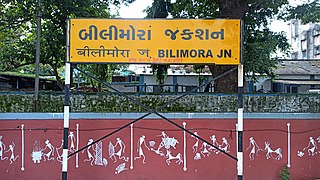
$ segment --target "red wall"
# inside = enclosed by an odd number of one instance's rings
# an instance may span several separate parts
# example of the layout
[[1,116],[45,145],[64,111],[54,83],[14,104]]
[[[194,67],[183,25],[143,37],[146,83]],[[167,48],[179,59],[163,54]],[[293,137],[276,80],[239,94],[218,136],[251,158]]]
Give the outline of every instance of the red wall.
[[[78,168],[76,168],[76,157],[72,156],[68,163],[68,179],[75,179],[203,179],[237,179],[236,161],[221,153],[216,154],[213,150],[210,155],[204,153],[205,157],[201,154],[203,142],[199,141],[197,152],[192,149],[197,140],[186,133],[186,160],[184,156],[184,132],[165,121],[160,119],[145,119],[133,124],[133,158],[138,156],[138,140],[144,134],[147,147],[157,149],[161,141],[161,133],[163,132],[170,138],[174,137],[179,142],[174,147],[170,147],[171,154],[175,156],[180,152],[182,161],[186,161],[186,171],[184,171],[184,162],[180,164],[176,163],[177,159],[172,159],[170,165],[166,164],[167,157],[162,156],[142,145],[142,151],[146,158],[143,165],[142,158],[131,161],[130,145],[131,131],[129,127],[107,138],[102,141],[102,158],[107,159],[107,166],[92,164],[83,161],[88,158],[87,149],[79,153]],[[244,119],[244,179],[278,179],[279,170],[288,163],[288,127],[286,123],[290,123],[291,150],[291,165],[290,170],[292,179],[307,179],[320,178],[320,143],[317,139],[320,135],[320,120],[304,119],[299,120],[281,119]],[[61,163],[57,160],[57,150],[60,146],[63,138],[63,119],[54,120],[0,120],[0,131],[1,141],[6,147],[2,158],[9,157],[0,161],[0,169],[1,179],[61,179]],[[174,122],[181,124],[186,121],[186,128],[193,132],[197,132],[199,135],[211,143],[210,136],[215,135],[218,145],[222,145],[222,138],[226,139],[230,145],[229,152],[232,156],[236,156],[236,136],[235,130],[236,119],[175,119]],[[77,137],[76,124],[79,124],[79,148],[85,146],[89,139],[97,139],[115,130],[130,121],[128,120],[84,119],[70,120],[70,130],[75,136],[74,142],[75,148]],[[35,141],[39,141],[40,149],[44,149],[46,139],[54,146],[54,156],[50,155],[55,160],[45,161],[43,156],[39,163],[34,163],[32,159],[32,153],[35,149]],[[121,139],[126,146],[122,155],[128,158],[127,162],[116,157],[116,162],[109,157],[109,143],[116,144],[117,138]],[[276,160],[277,153],[271,153],[270,159],[266,159],[265,142],[269,142],[272,150],[281,148],[282,159]],[[250,147],[250,137],[252,137],[261,150],[249,157],[252,147]],[[307,147],[311,136],[314,140],[319,149],[315,149],[313,154],[308,155],[308,149],[313,150],[311,146]],[[15,161],[10,162],[11,152],[9,148],[13,141],[14,145],[14,157],[18,156]],[[22,124],[24,124],[24,157],[22,153]],[[123,163],[125,169],[117,174],[116,168]],[[201,159],[195,160],[196,153],[200,153]],[[302,157],[298,157],[298,151],[305,153]],[[24,171],[21,170],[23,156],[24,158]],[[166,147],[161,147],[161,151],[166,154]],[[115,152],[119,151],[120,145],[115,146]],[[50,152],[49,148],[42,151],[44,154]],[[91,146],[90,153],[94,156],[94,152]],[[132,162],[134,169],[129,169]],[[62,147],[58,152],[62,155]],[[71,143],[69,138],[69,148]]]

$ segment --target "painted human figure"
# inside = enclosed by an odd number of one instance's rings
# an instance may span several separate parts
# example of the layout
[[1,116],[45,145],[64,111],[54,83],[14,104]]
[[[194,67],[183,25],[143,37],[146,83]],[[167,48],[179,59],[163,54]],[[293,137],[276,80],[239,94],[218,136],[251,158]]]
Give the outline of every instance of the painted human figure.
[[9,158],[8,157],[4,157],[4,152],[6,148],[5,144],[2,142],[2,137],[0,134],[0,158],[1,160],[5,160]]
[[145,137],[143,134],[139,139],[138,144],[137,142],[138,146],[138,151],[137,149],[139,156],[134,158],[135,160],[140,158],[143,157],[143,164],[145,164],[145,157],[142,146],[144,145],[150,152],[150,150],[147,146],[145,142]]
[[229,152],[230,145],[225,137],[223,137],[222,140],[222,144],[219,146],[223,151],[228,152]]
[[63,142],[65,141],[61,140],[62,141],[60,147],[58,148],[56,148],[57,158],[56,157],[57,161],[62,162],[62,152],[60,156],[59,150],[62,149],[63,145]]
[[114,147],[117,147],[119,145],[120,148],[119,149],[115,154],[116,155],[120,158],[118,159],[122,159],[126,161],[128,160],[123,156],[122,157],[122,153],[124,153],[125,149],[125,145],[121,139],[119,138],[117,138],[117,141]]
[[75,152],[75,146],[74,141],[75,143],[75,137],[73,132],[70,132],[69,136],[68,137],[70,140],[70,144],[71,142],[70,146],[70,150],[69,150],[71,153]]
[[246,151],[250,149],[251,147],[251,150],[249,156],[249,157],[251,161],[254,160],[254,156],[260,149],[256,142],[255,141],[253,137],[250,137],[249,140],[250,140],[250,144],[249,146],[246,150]]
[[48,161],[53,160],[54,160],[54,147],[50,142],[48,139],[45,141],[46,146],[43,150],[42,148],[42,152],[48,148],[49,150],[48,152],[43,154],[44,158],[44,161],[46,161],[46,156]]
[[[192,135],[190,136],[193,137],[197,140],[196,141],[192,148],[193,148],[193,152],[196,153],[198,150],[199,143],[199,139],[196,137]],[[194,132],[195,135],[199,136],[197,132]]]
[[[210,138],[212,142],[213,145],[217,147],[220,145],[218,143],[215,135],[211,135],[213,136],[210,136]],[[210,146],[208,149],[210,150],[208,151],[212,151],[216,153],[219,152],[215,147]]]
[[155,151],[161,154],[163,153],[159,150],[164,146],[165,146],[165,142],[164,144],[165,140],[163,139],[169,138],[163,130],[161,133],[162,134],[157,136],[161,136],[161,143],[159,145],[157,150]]
[[205,158],[205,154],[207,154],[208,157],[211,153],[210,153],[207,148],[208,144],[205,142],[203,142],[201,149],[203,149],[201,152],[201,153]]
[[162,131],[160,136],[162,136],[162,138],[168,138],[168,137],[164,131]]
[[9,145],[9,149],[5,152],[7,152],[11,151],[11,155],[9,161],[10,159],[10,164],[12,164],[14,160],[15,162],[18,157],[18,154],[15,158],[14,153],[14,151],[15,145],[13,141],[12,144]]
[[[85,159],[84,162],[86,162],[90,161],[91,163],[89,164],[93,165],[94,160],[94,156],[91,154],[90,149],[93,148],[91,149],[95,151],[95,150],[93,146],[92,147],[93,139],[89,139],[87,145],[89,145],[91,146],[88,146],[87,151],[87,153],[88,159]],[[83,149],[82,154],[84,151]]]
[[317,144],[315,140],[314,141],[313,137],[310,137],[309,140],[308,146],[303,149],[304,150],[308,149],[308,155],[312,155],[313,156],[318,153],[317,150]]

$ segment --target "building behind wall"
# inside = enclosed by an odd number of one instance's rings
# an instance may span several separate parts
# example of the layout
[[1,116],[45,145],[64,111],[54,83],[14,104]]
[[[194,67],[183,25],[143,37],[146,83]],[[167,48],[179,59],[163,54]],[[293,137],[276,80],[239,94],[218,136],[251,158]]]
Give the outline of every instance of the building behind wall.
[[289,42],[292,46],[291,58],[294,59],[320,59],[320,24],[316,23],[317,24],[311,23],[304,25],[302,25],[300,20],[291,20],[289,26],[290,24]]

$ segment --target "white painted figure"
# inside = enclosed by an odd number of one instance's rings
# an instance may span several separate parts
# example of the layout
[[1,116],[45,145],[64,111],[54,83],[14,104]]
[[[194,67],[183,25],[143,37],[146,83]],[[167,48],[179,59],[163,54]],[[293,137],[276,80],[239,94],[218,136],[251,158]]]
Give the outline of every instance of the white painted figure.
[[313,156],[317,154],[318,154],[318,150],[317,143],[313,138],[314,137],[309,137],[309,141],[308,146],[303,149],[304,152],[307,148],[308,155],[311,156],[309,155]]
[[222,143],[219,147],[220,149],[226,152],[229,152],[230,145],[225,137],[222,138]]
[[250,137],[249,139],[250,143],[248,149],[247,147],[246,151],[250,149],[251,147],[251,150],[249,154],[250,161],[253,161],[254,160],[254,156],[259,154],[257,153],[261,150],[263,149],[260,149],[253,137]]
[[13,141],[12,144],[9,145],[9,149],[5,152],[7,152],[11,151],[11,155],[9,161],[10,159],[10,164],[12,164],[15,160],[16,162],[17,157],[18,159],[18,155],[16,156],[14,156],[14,151],[15,145]]
[[[218,143],[215,135],[211,135],[213,136],[210,136],[210,140],[211,140],[213,145],[217,147],[219,147],[219,144]],[[212,151],[217,154],[219,151],[215,148],[211,146],[207,149],[210,151]]]
[[155,152],[157,154],[161,156],[165,157],[165,155],[161,150],[164,146],[167,151],[171,147],[175,149],[176,149],[175,145],[179,143],[178,140],[173,137],[171,138],[168,136],[167,136],[165,132],[162,132],[162,134],[158,136],[161,136],[161,142],[158,147],[157,150],[154,150],[151,146],[151,150]]
[[[197,140],[196,141],[192,148],[193,148],[193,152],[196,153],[197,153],[199,144],[199,139],[196,137],[192,135],[190,136],[193,137]],[[199,136],[197,132],[194,132],[195,135]]]
[[134,160],[138,159],[142,157],[143,157],[143,159],[142,163],[145,164],[145,157],[142,146],[144,145],[150,152],[149,146],[148,148],[145,142],[145,137],[143,134],[139,139],[138,144],[137,142],[138,146],[138,149],[137,149],[139,156],[134,158]]
[[73,132],[70,132],[68,137],[70,140],[70,149],[68,150],[72,153],[75,152],[75,137]]
[[[94,166],[93,165],[94,160],[95,160],[93,155],[92,154],[90,150],[92,148],[93,151],[95,151],[94,147],[92,146],[93,140],[94,139],[89,139],[87,145],[91,145],[86,148],[87,152],[87,159],[84,160],[84,162],[88,162],[89,160],[90,164],[90,165]],[[81,152],[84,153],[85,149]]]
[[[54,158],[54,147],[50,142],[47,138],[47,140],[45,142],[46,145],[44,149],[41,150],[42,153],[44,158],[44,161],[49,160],[47,161],[54,160],[52,161],[56,160]],[[47,148],[49,149],[48,152],[44,153],[44,152]]]
[[[266,154],[266,158],[269,159],[270,159],[271,156],[273,159],[280,160],[282,157],[282,149],[280,147],[275,150],[273,150],[270,148],[270,144],[269,142],[265,142],[265,151],[267,152]],[[274,158],[272,155],[272,153],[276,153],[274,154],[278,155]]]
[[171,155],[171,151],[168,149],[167,148],[167,153],[165,157],[167,158],[166,162],[169,166],[171,162],[169,161],[176,159],[177,159],[176,164],[177,162],[180,166],[181,163],[183,163],[182,157],[181,153],[179,153],[175,156],[173,156]]
[[61,156],[59,152],[61,148],[62,150],[63,146],[63,140],[61,140],[61,144],[59,148],[56,148],[56,152],[57,156],[56,159],[57,161],[62,163],[62,153],[61,151]]
[[115,147],[119,146],[119,148],[117,152],[114,154],[119,157],[118,158],[123,160],[127,162],[129,158],[122,155],[122,153],[124,153],[126,147],[122,140],[119,138],[117,138],[117,141],[114,147],[117,148]]
[[2,137],[0,134],[0,158],[1,160],[5,160],[9,158],[8,157],[4,157],[4,152],[6,148],[5,144],[2,142],[3,135]]
[[33,148],[32,155],[32,159],[34,163],[40,163],[41,159],[42,161],[42,157],[43,153],[42,150],[40,146],[40,142],[39,141],[35,141]]
[[317,139],[318,143],[320,143],[320,135]]
[[208,157],[211,153],[210,153],[207,148],[208,144],[205,142],[203,142],[201,149],[203,150],[200,151],[203,156],[204,156],[204,158],[206,153]]

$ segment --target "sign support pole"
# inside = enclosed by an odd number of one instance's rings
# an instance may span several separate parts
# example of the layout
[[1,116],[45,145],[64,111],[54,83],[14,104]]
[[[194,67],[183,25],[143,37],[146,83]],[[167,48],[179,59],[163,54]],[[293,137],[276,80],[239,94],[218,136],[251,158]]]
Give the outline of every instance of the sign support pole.
[[238,144],[237,153],[237,160],[238,158],[237,164],[237,168],[238,180],[242,180],[243,178],[243,95],[244,91],[243,84],[244,77],[243,54],[243,32],[244,24],[242,19],[241,22],[241,31],[240,35],[241,43],[240,48],[241,46],[240,53],[240,63],[238,66],[238,106],[237,131],[237,146]]
[[70,101],[70,86],[71,66],[69,60],[69,21],[67,21],[67,28],[66,32],[67,36],[66,44],[67,48],[66,57],[65,76],[65,91],[64,110],[64,124],[63,143],[63,150],[62,159],[63,157],[62,166],[62,180],[67,180],[68,158],[68,141],[69,121]]

